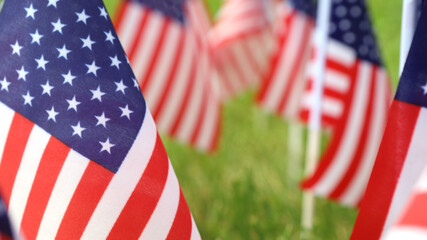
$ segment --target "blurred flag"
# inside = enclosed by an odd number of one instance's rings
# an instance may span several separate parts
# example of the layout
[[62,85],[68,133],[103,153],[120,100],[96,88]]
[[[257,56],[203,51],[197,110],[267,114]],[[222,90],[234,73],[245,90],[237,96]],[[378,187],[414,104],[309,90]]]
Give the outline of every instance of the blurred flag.
[[273,25],[272,21],[274,8],[271,0],[225,0],[219,11],[216,24],[210,33],[210,38],[215,58],[216,67],[220,76],[219,81],[222,98],[226,98],[234,95],[253,86],[258,86],[260,82],[265,76],[267,70],[276,45],[276,39],[273,32]]
[[214,88],[214,80],[217,76],[212,64],[211,54],[207,40],[207,33],[210,23],[202,2],[198,0],[146,0],[122,1],[115,26],[120,39],[126,52],[147,102],[160,131],[181,141],[192,145],[201,150],[208,151],[214,150],[217,144],[219,133],[221,109],[220,100]]
[[399,217],[386,234],[385,240],[398,240],[405,239],[418,240],[422,240],[427,239],[427,173],[425,171],[423,175],[412,192],[408,202],[405,205],[402,212],[399,213]]
[[427,60],[427,18],[426,5],[424,5],[406,62],[401,76],[396,95],[391,107],[387,124],[379,151],[360,210],[352,235],[352,239],[378,239],[384,236],[401,211],[417,181],[421,176],[427,164],[427,149],[426,145],[427,127],[427,70],[425,64]]
[[[319,195],[327,197],[349,206],[357,206],[363,196],[380,143],[391,98],[391,93],[388,75],[381,62],[366,6],[363,0],[336,0],[332,2],[330,29],[330,38],[328,42],[327,51],[325,83],[322,111],[323,124],[332,126],[331,140],[314,174],[303,182],[303,188],[311,190]],[[311,104],[312,84],[309,83],[303,107],[303,117],[308,118],[308,112]]]
[[6,0],[0,19],[0,79],[0,177],[0,185],[13,226],[17,226],[27,239],[137,239],[182,239],[199,238],[199,235],[155,126],[122,48],[101,0],[92,1],[80,0],[69,1],[19,0]]
[[12,232],[8,216],[5,205],[4,205],[2,197],[0,195],[0,240],[8,240],[12,239]]
[[301,99],[307,80],[307,63],[309,59],[312,48],[312,36],[314,25],[315,3],[311,0],[292,0],[280,2],[277,6],[278,23],[277,24],[277,33],[279,40],[279,45],[273,60],[273,62],[265,80],[262,84],[258,96],[258,101],[261,106],[269,111],[274,112],[280,116],[297,118]]

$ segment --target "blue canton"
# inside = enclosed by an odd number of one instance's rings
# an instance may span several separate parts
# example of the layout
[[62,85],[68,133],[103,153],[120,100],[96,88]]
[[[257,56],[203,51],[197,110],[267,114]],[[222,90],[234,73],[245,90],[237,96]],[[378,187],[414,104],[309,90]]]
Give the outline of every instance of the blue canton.
[[0,237],[1,239],[1,235],[6,235],[10,237],[12,236],[11,228],[8,216],[7,217],[7,213],[6,208],[2,199],[0,195]]
[[306,13],[308,15],[313,17],[314,18],[316,14],[316,2],[313,0],[290,0],[290,2],[298,11]]
[[88,158],[100,164],[111,171],[116,172],[129,151],[142,124],[145,114],[145,102],[114,29],[101,0],[6,0],[0,16],[0,60],[0,101],[29,119],[73,149]]
[[426,66],[427,60],[427,12],[427,5],[423,3],[423,8],[412,43],[400,80],[395,98],[406,102],[425,107],[427,107],[427,70]]
[[155,0],[129,0],[127,1],[132,1],[140,3],[152,9],[159,11],[168,16],[182,23],[184,23],[185,19],[184,15],[183,6],[185,0],[161,0],[163,1]]
[[354,49],[359,59],[361,59],[378,65],[382,65],[371,23],[366,6],[363,0],[333,0],[331,12],[330,36],[335,39]]

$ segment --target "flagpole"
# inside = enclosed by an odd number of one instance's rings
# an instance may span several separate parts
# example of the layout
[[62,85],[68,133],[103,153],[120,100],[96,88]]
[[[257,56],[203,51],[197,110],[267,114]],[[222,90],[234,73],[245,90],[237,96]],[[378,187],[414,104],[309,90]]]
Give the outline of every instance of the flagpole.
[[401,33],[400,49],[399,72],[399,76],[401,75],[412,41],[414,33],[416,28],[417,20],[417,12],[418,14],[417,8],[419,1],[417,0],[403,0],[402,5],[402,10]]
[[[329,26],[331,6],[331,0],[318,0],[317,21],[315,31],[315,38],[314,40],[316,49],[315,60],[313,71],[314,82],[313,87],[313,100],[309,118],[309,131],[307,147],[307,151],[305,171],[306,176],[314,171],[319,154],[321,135],[321,112],[323,93],[327,43],[329,30]],[[311,230],[313,225],[314,205],[314,196],[312,192],[308,191],[303,194],[302,219],[302,227],[307,230]]]

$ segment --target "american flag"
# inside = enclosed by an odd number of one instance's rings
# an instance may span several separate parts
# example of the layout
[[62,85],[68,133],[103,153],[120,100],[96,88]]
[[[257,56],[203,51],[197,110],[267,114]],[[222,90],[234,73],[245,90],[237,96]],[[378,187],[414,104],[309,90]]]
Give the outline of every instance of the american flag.
[[423,176],[421,177],[416,186],[413,190],[409,199],[405,206],[399,214],[397,220],[392,226],[389,231],[386,232],[384,240],[398,240],[403,239],[420,240],[427,239],[427,204],[426,206],[427,198],[427,172],[424,172]]
[[[382,65],[379,55],[366,6],[364,0],[334,0],[332,4],[329,39],[327,47],[326,72],[322,113],[323,123],[332,126],[332,133],[329,145],[325,151],[318,166],[313,175],[303,182],[303,188],[309,189],[322,196],[328,197],[348,206],[357,206],[364,195],[365,190],[380,143],[391,98],[391,93],[388,74]],[[309,84],[304,103],[304,116],[308,118],[308,111],[311,104],[311,84]]]
[[12,222],[27,239],[81,238],[86,239],[165,239],[187,239],[200,237],[177,180],[138,85],[103,4],[101,0],[90,1],[80,0],[6,0],[0,16],[0,56],[1,60],[0,73],[0,185]]
[[427,58],[427,5],[424,4],[423,8],[406,62],[400,80],[396,94],[389,112],[388,120],[377,158],[374,165],[365,196],[362,202],[352,235],[352,239],[379,239],[387,232],[402,210],[410,195],[411,191],[427,166],[427,149],[426,145],[427,127],[427,72],[425,65]]
[[6,208],[3,201],[2,197],[0,195],[0,240],[8,240],[12,239],[12,230],[11,228],[9,219]]
[[300,103],[307,81],[307,65],[312,49],[312,37],[314,26],[315,3],[311,0],[291,0],[289,1],[283,1],[277,6],[278,20],[277,33],[279,40],[279,46],[267,75],[261,86],[257,100],[260,106],[269,111],[283,117],[298,118]]
[[204,151],[213,151],[216,147],[219,135],[221,111],[220,100],[214,87],[214,83],[217,76],[212,64],[211,54],[206,35],[210,23],[205,9],[200,0],[189,0],[139,1],[122,1],[115,26],[120,39],[127,54],[143,93],[155,120],[161,132]]
[[276,39],[273,30],[273,8],[271,0],[225,0],[219,11],[216,23],[210,34],[210,39],[214,53],[216,66],[220,76],[219,80],[222,98],[226,99],[248,89],[249,87],[258,86],[265,75],[268,69],[271,58],[276,47]]

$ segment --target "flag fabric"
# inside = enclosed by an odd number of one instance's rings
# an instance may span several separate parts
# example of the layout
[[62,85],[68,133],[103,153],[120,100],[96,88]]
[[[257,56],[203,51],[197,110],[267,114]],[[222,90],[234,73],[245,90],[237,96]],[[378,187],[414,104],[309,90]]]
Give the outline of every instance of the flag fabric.
[[[391,98],[391,89],[388,75],[381,62],[366,6],[363,0],[336,0],[332,2],[329,39],[327,45],[327,50],[324,93],[322,111],[322,120],[324,124],[331,126],[331,139],[314,173],[301,183],[304,189],[310,190],[319,195],[327,197],[349,206],[358,206],[364,194],[380,143]],[[301,113],[307,120],[312,98],[312,84],[309,82]]]
[[392,226],[389,231],[387,231],[384,240],[398,240],[403,239],[420,240],[427,239],[427,205],[425,204],[427,200],[427,172],[424,171],[423,175],[418,182],[417,185],[412,192],[408,202],[405,205],[396,222]]
[[263,78],[264,78],[276,46],[276,39],[273,28],[274,7],[271,0],[225,0],[219,10],[215,25],[209,34],[215,58],[215,65],[219,74],[219,82],[222,99],[226,99],[244,91],[251,87],[258,86]]
[[12,222],[27,239],[167,239],[196,239],[200,237],[154,123],[104,6],[101,0],[88,1],[82,0],[67,1],[61,0],[6,0],[0,15],[0,76],[0,186]]
[[389,117],[382,141],[369,182],[352,234],[352,239],[377,239],[384,237],[384,233],[388,231],[410,196],[411,191],[422,174],[427,164],[427,149],[425,143],[425,136],[427,136],[427,100],[426,96],[427,90],[426,76],[427,72],[425,65],[427,58],[427,34],[425,30],[427,26],[427,9],[424,3],[422,11],[412,43],[400,80],[396,94],[389,112]]
[[261,85],[257,100],[261,107],[282,117],[298,119],[301,99],[307,82],[307,64],[312,51],[312,38],[314,27],[314,18],[316,6],[313,0],[291,0],[289,1],[281,1],[277,8],[277,16],[278,22],[276,28],[278,39],[278,49],[275,54],[270,68],[265,79]]
[[135,0],[133,1],[122,1],[115,25],[118,35],[133,68],[142,91],[159,129],[159,131],[203,151],[211,151],[216,148],[220,131],[221,104],[214,84],[217,76],[212,62],[212,58],[206,34],[209,28],[209,21],[205,8],[199,0],[159,1],[153,0],[149,1]]
[[0,195],[0,240],[8,240],[12,239],[12,230],[11,228],[9,218],[2,198]]

